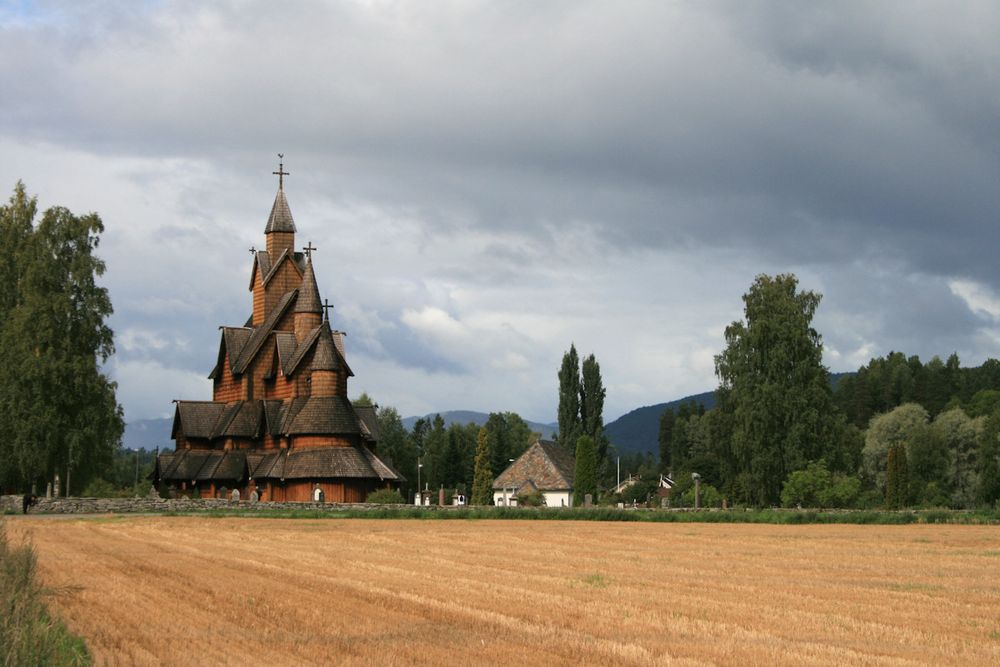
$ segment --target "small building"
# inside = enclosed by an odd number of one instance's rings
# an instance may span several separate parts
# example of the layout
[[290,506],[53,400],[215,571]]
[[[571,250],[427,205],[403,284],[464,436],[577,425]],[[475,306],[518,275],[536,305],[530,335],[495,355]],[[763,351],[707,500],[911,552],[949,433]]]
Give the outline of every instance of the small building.
[[613,495],[621,494],[628,489],[641,481],[641,475],[634,475],[629,474],[627,479],[622,481],[611,489],[610,493]]
[[552,441],[537,440],[527,450],[495,479],[493,484],[494,504],[498,506],[514,506],[519,492],[530,492],[536,490],[542,493],[547,507],[572,507],[573,483],[575,468],[574,456]]

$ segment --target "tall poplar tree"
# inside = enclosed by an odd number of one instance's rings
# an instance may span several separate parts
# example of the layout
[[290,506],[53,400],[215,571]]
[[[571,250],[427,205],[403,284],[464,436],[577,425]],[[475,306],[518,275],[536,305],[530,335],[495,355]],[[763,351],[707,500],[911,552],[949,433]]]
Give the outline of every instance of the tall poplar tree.
[[716,370],[727,409],[732,411],[732,447],[741,480],[739,484],[749,497],[742,499],[760,505],[778,504],[783,481],[791,472],[805,468],[807,463],[824,458],[829,447],[839,447],[844,430],[843,420],[834,409],[827,369],[822,365],[822,337],[811,325],[822,296],[812,291],[800,291],[794,274],[774,276],[759,275],[743,298],[745,321],[735,321],[725,329],[726,349],[715,358]]
[[588,436],[584,435],[578,438],[576,445],[575,472],[573,481],[574,491],[574,505],[583,505],[586,494],[591,494],[593,501],[597,499],[597,469],[598,465],[596,443]]
[[581,386],[579,364],[579,359],[575,345],[571,344],[570,350],[564,354],[561,367],[558,374],[559,383],[558,422],[558,443],[569,451],[573,451],[576,445],[577,440],[583,432],[583,426],[580,414],[580,394]]
[[472,505],[489,505],[492,500],[492,486],[493,482],[492,461],[492,455],[490,445],[490,439],[485,426],[478,431],[474,475],[471,501]]
[[113,312],[107,290],[96,283],[106,266],[95,254],[104,225],[96,214],[77,216],[61,206],[47,209],[35,225],[36,199],[27,197],[23,183],[18,183],[8,204],[0,208],[0,368],[5,369],[0,380],[0,472],[0,486],[19,487],[53,478],[57,473],[66,478],[71,492],[83,486],[93,474],[110,464],[123,430],[122,412],[115,395],[116,386],[102,371],[102,365],[113,352],[113,333],[104,321]]
[[593,353],[582,361],[582,372],[580,390],[580,408],[582,432],[594,440],[597,451],[597,457],[598,465],[604,461],[608,446],[608,440],[604,433],[603,408],[606,394],[601,375],[600,366]]

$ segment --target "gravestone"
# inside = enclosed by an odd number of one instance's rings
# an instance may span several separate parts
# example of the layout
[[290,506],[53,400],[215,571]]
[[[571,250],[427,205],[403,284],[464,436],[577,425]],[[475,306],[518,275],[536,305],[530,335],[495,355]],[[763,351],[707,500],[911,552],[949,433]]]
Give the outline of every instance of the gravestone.
[[592,494],[588,493],[586,493],[584,499],[584,507],[592,507],[593,503],[593,498]]
[[259,498],[258,493],[256,489],[255,489],[250,493],[249,498],[250,503],[254,503],[258,502]]
[[239,502],[240,498],[240,494],[239,489],[233,489],[231,496],[231,499],[236,502]]

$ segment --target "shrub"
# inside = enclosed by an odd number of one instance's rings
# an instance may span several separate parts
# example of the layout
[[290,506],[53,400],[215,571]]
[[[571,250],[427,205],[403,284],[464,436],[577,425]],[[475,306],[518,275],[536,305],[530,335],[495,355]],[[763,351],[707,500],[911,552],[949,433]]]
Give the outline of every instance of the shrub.
[[545,498],[543,493],[536,489],[529,492],[522,492],[517,495],[517,502],[519,507],[540,507],[545,505]]
[[[700,495],[699,500],[699,504],[700,508],[720,507],[722,502],[722,497],[719,491],[713,485],[702,483],[699,490]],[[680,505],[684,507],[694,507],[696,491],[694,484],[679,497]]]
[[405,502],[398,490],[390,489],[380,489],[370,493],[365,501],[373,504],[402,504]]
[[113,483],[98,477],[91,481],[83,491],[81,495],[85,498],[122,498],[122,489],[116,489]]

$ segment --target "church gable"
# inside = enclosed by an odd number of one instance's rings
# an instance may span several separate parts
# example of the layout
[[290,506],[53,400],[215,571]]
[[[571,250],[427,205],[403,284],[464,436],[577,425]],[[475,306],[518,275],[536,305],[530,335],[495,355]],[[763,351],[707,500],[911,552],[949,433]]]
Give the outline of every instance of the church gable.
[[264,322],[252,332],[239,357],[233,367],[233,372],[237,374],[243,374],[251,362],[285,315],[292,304],[297,294],[297,290],[292,290],[284,295],[277,305],[268,315]]

